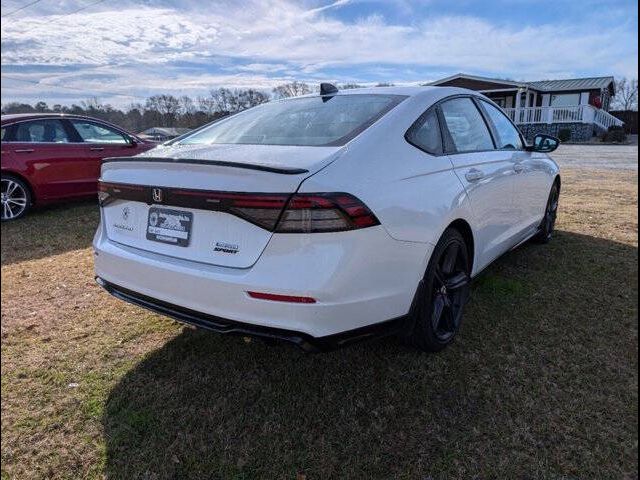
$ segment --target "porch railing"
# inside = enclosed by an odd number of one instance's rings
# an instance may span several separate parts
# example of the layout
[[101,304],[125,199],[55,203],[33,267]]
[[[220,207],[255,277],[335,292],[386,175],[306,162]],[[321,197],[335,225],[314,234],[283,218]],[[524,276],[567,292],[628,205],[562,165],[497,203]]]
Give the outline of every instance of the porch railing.
[[599,109],[595,109],[594,116],[594,123],[595,123],[603,128],[607,129],[612,126],[623,126],[624,122],[605,111]]
[[598,125],[605,130],[614,125],[622,126],[623,122],[618,119],[607,112],[596,108],[590,105],[580,105],[578,106],[554,107],[530,107],[517,109],[513,108],[504,109],[509,118],[517,124],[556,123],[592,123]]

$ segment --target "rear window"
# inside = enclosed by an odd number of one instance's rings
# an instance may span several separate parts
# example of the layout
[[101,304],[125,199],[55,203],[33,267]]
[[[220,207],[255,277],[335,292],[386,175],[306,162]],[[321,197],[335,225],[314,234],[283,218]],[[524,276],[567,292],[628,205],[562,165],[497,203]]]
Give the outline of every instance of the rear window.
[[404,99],[404,95],[358,94],[356,95],[338,95],[331,97],[305,97],[264,104],[215,123],[180,140],[176,144],[254,144],[308,146],[331,146],[342,145],[363,131]]

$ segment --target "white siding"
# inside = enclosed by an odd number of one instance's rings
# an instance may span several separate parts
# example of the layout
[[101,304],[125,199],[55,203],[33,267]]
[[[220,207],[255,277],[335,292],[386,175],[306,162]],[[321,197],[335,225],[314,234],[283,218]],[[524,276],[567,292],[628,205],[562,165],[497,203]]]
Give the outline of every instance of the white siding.
[[589,102],[589,92],[582,92],[580,95],[580,105],[587,105]]
[[548,106],[550,106],[550,94],[546,93],[542,95],[542,105],[543,107]]

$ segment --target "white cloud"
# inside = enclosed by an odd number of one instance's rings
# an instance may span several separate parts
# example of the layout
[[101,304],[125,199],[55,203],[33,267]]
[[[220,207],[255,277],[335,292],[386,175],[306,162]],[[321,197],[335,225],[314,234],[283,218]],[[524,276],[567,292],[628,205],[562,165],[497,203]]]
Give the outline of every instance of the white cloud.
[[[584,72],[631,75],[637,71],[637,41],[622,41],[634,31],[627,25],[608,24],[606,28],[587,28],[583,25],[560,24],[536,26],[497,26],[487,21],[467,16],[433,16],[418,18],[412,25],[394,25],[375,15],[351,22],[336,19],[328,14],[348,2],[339,0],[312,8],[287,0],[211,3],[187,3],[178,8],[125,6],[118,8],[101,4],[102,11],[88,10],[63,18],[48,15],[28,17],[2,22],[2,70],[20,73],[20,66],[66,66],[74,68],[64,73],[34,75],[50,84],[64,84],[97,91],[138,92],[145,95],[152,90],[194,92],[220,85],[269,88],[280,81],[296,77],[304,80],[324,78],[332,70],[351,71],[348,77],[366,82],[374,72],[388,72],[389,81],[429,80],[428,71],[447,72],[459,71],[486,72],[521,79],[569,76]],[[9,92],[3,85],[3,101]]]

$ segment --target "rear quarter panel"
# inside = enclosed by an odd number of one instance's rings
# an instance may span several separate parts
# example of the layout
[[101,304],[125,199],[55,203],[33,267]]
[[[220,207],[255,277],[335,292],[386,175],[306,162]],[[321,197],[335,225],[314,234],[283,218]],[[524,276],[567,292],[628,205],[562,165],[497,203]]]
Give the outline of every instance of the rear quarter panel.
[[[406,105],[402,104],[346,146],[342,157],[304,182],[300,188],[301,192],[343,191],[354,194],[374,212],[390,236],[400,242],[418,242],[433,245],[437,243],[445,228],[454,220],[462,218],[472,224],[472,218],[466,193],[460,181],[454,173],[450,159],[446,156],[432,156],[413,146],[404,139],[404,134],[414,121],[432,102],[429,98],[419,99],[409,98]],[[425,271],[428,260],[426,253],[432,250],[425,247],[425,256],[419,266],[420,275]]]

